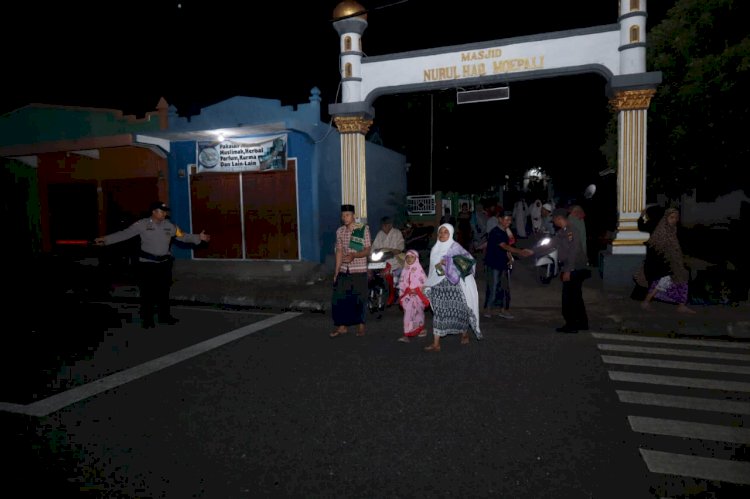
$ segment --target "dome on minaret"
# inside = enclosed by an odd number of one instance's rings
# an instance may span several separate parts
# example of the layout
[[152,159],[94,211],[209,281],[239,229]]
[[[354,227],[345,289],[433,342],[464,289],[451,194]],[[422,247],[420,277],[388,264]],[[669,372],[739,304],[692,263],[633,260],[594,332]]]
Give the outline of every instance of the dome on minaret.
[[[357,2],[353,0],[343,0],[336,6],[333,12],[333,17],[335,21],[341,18],[346,17],[359,12],[364,12],[365,8]],[[358,16],[353,17],[366,20],[368,14],[364,13]]]

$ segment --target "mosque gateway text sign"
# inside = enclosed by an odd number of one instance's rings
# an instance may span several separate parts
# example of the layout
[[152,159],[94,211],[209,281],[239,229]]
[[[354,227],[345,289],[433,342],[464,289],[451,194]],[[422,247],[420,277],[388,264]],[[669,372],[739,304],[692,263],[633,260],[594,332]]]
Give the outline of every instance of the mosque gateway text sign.
[[404,86],[411,86],[469,79],[494,78],[508,75],[509,79],[516,79],[525,73],[541,72],[550,75],[558,71],[568,75],[574,67],[587,71],[594,69],[605,75],[615,75],[620,73],[620,60],[617,48],[620,44],[620,31],[617,24],[592,31],[576,30],[569,36],[558,34],[540,39],[526,37],[504,44],[469,47],[462,47],[457,50],[423,50],[404,54],[399,57],[391,56],[379,56],[363,58],[360,71],[362,83],[352,84],[351,100],[367,100],[371,94],[378,94],[384,88],[394,89]]
[[537,55],[526,57],[502,58],[503,52],[501,48],[493,48],[459,53],[460,63],[447,66],[424,68],[423,73],[423,81],[425,82],[477,77],[487,75],[540,69],[544,69],[544,55]]

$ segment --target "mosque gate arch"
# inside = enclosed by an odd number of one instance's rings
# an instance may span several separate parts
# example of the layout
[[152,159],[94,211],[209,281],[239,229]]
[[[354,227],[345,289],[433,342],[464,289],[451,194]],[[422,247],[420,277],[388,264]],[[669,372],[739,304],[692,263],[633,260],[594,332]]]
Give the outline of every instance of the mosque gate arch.
[[646,72],[646,0],[619,1],[619,18],[615,24],[371,57],[365,57],[362,48],[362,36],[368,25],[365,8],[353,0],[342,0],[333,11],[334,27],[339,35],[342,102],[329,105],[329,110],[340,133],[342,180],[341,203],[355,205],[358,215],[367,220],[365,137],[374,117],[373,103],[380,95],[460,87],[491,85],[515,81],[596,72],[605,78],[610,103],[618,118],[617,221],[616,237],[601,269],[606,284],[632,284],[631,276],[645,253],[644,243],[649,235],[638,230],[637,222],[646,200],[646,179],[647,109],[661,79],[661,72]]

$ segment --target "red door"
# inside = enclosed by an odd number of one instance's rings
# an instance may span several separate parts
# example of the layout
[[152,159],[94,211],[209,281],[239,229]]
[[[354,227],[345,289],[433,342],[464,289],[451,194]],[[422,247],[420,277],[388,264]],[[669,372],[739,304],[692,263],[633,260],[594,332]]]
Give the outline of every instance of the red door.
[[242,258],[242,242],[240,206],[239,174],[231,173],[210,173],[191,176],[192,229],[196,234],[204,230],[212,237],[210,243],[194,250],[194,257],[199,258],[222,258],[231,259]]
[[198,258],[243,258],[243,223],[240,213],[244,214],[244,257],[248,259],[270,259],[293,260],[298,259],[297,211],[295,161],[288,161],[288,171],[274,171],[234,173],[204,173],[191,176],[191,189],[193,232],[204,230],[212,236],[208,245],[195,250],[194,255]]
[[298,259],[297,210],[296,193],[296,177],[293,161],[289,161],[287,171],[270,171],[259,173],[243,173],[243,195],[245,218],[245,238],[247,258],[258,259],[269,259],[292,260]]

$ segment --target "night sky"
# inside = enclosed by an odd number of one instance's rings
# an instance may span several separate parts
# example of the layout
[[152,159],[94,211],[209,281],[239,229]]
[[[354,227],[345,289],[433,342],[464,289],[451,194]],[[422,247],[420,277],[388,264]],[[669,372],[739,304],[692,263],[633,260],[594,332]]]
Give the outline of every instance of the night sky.
[[[40,4],[32,1],[4,9],[3,18],[15,20],[2,30],[4,76],[0,112],[4,113],[32,102],[112,108],[140,116],[154,108],[162,95],[182,115],[195,114],[200,108],[237,95],[278,99],[285,105],[306,102],[312,87],[321,88],[324,112],[336,96],[338,81],[338,40],[330,19],[337,2],[241,2],[221,0],[145,1],[122,2],[57,2]],[[509,101],[455,106],[455,90],[380,97],[376,102],[374,128],[386,146],[404,153],[410,163],[409,190],[424,194],[430,187],[430,168],[433,190],[478,190],[504,182],[505,175],[515,178],[519,170],[538,165],[554,176],[557,185],[579,192],[607,166],[599,150],[610,115],[602,77],[590,74],[511,83]],[[360,1],[370,11],[363,41],[365,55],[370,56],[616,23],[618,0],[579,3],[543,0],[531,2],[453,2],[447,7],[426,0]],[[661,19],[673,1],[649,1],[648,29]]]

